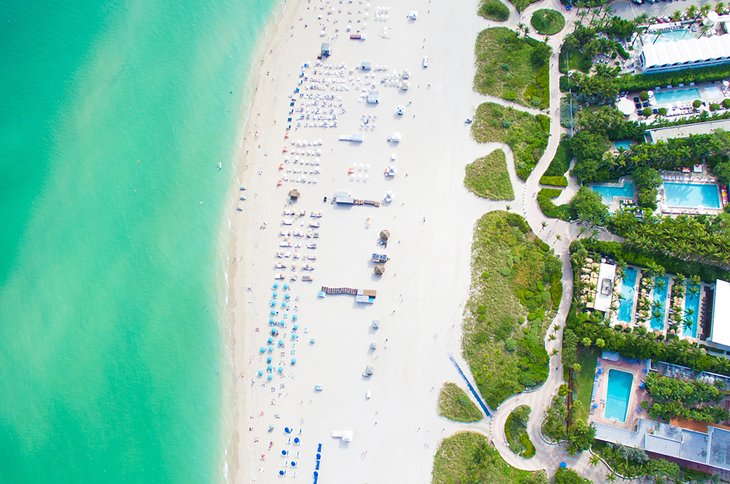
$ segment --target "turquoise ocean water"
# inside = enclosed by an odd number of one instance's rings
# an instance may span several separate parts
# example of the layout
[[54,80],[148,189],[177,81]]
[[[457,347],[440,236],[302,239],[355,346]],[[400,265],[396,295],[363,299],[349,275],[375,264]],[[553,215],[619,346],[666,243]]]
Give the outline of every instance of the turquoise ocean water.
[[222,480],[222,347],[219,315],[223,300],[223,262],[218,245],[227,188],[232,180],[231,160],[236,142],[253,48],[275,0],[218,0],[209,2],[156,0],[40,2],[4,2],[0,34],[0,233],[0,482],[205,482]]

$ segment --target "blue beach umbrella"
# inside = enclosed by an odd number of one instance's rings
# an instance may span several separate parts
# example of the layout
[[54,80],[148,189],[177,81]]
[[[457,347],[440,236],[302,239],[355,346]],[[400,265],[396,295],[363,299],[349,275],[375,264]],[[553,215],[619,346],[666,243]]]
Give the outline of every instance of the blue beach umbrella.
[[259,351],[260,351],[261,354],[265,353],[265,351],[266,351],[264,347],[261,347]]
[[281,303],[281,307],[284,308],[286,308],[288,305],[285,301]]
[[292,315],[292,320],[295,321],[298,319],[298,315],[296,313]]
[[288,293],[287,292],[284,296],[284,298],[288,301],[290,298],[290,294]]
[[268,345],[269,344],[272,344],[273,342],[272,336],[271,338],[270,336],[267,340]]
[[274,307],[276,305],[276,301],[272,300],[271,302],[270,300],[270,307]]
[[267,377],[267,381],[271,381],[272,379],[272,374],[268,374]]
[[295,365],[297,361],[296,358],[292,358],[291,361],[291,365]]
[[290,467],[296,467],[297,463],[295,461],[291,461],[290,465],[292,466]]
[[270,365],[267,365],[266,370],[268,372],[272,372],[273,370],[273,369],[272,365],[268,364]]
[[298,339],[298,335],[296,334],[292,334],[291,337],[292,340],[296,340]]
[[276,313],[276,311],[272,309],[271,311],[270,309],[270,316],[274,316]]
[[284,320],[280,320],[279,325],[279,326],[283,328],[284,326],[285,328],[285,324],[286,324]]
[[268,364],[272,362],[272,358],[269,354],[269,356],[267,356],[266,361],[267,365]]
[[262,370],[258,370],[257,373],[258,377],[259,377],[263,376],[263,372]]
[[274,291],[272,294],[272,298],[276,299],[278,296],[278,292]]
[[284,476],[285,475],[285,471],[284,470],[280,470],[279,473],[280,476]]
[[297,444],[301,443],[300,442],[300,441],[299,437],[295,437],[294,439],[294,443]]
[[271,332],[272,335],[275,335],[277,333],[276,329],[272,329]]
[[277,369],[278,373],[281,373],[279,374],[283,373],[283,369],[282,367],[278,367]]
[[274,346],[268,346],[267,351],[270,353],[272,353],[274,348],[272,347]]
[[284,283],[283,288],[285,290],[289,290],[290,288],[289,284],[288,283]]
[[316,460],[321,460],[321,455],[322,454],[318,453],[316,455]]
[[560,468],[567,468],[567,463],[565,462],[560,462]]
[[285,427],[284,431],[288,434],[292,432],[292,431],[289,427]]
[[280,339],[278,342],[278,346],[281,347],[285,346],[284,345],[284,340]]
[[292,331],[297,331],[298,329],[298,325],[296,324],[294,324],[292,329],[294,330]]
[[273,318],[269,318],[269,324],[274,324],[275,322],[274,318],[272,317]]
[[276,282],[274,283],[273,284],[272,289],[277,289],[279,286],[280,285]]
[[285,450],[282,450],[281,452],[282,456],[284,456],[288,454],[289,453]]

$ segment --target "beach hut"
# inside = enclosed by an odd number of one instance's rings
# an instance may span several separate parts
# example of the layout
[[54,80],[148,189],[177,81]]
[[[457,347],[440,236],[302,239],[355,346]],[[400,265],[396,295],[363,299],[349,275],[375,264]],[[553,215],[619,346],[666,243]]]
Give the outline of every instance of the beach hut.
[[387,241],[389,239],[390,235],[390,234],[389,230],[385,229],[380,232],[380,239]]
[[374,268],[374,273],[379,276],[381,276],[385,271],[385,266],[383,265],[376,265]]
[[375,105],[379,104],[379,92],[376,90],[370,90],[367,96],[367,103],[370,104]]
[[321,50],[320,55],[322,59],[326,59],[327,58],[331,55],[330,44],[324,41],[321,45]]
[[300,193],[298,189],[294,188],[295,189],[290,190],[289,195],[290,199],[293,201],[295,201],[299,199]]

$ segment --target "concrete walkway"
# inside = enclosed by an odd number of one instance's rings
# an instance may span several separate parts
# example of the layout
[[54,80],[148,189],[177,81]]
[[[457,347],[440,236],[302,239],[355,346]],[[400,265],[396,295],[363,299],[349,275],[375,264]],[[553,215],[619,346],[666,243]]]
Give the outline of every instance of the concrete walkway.
[[[545,346],[548,354],[557,351],[550,359],[549,375],[545,383],[535,390],[514,395],[503,402],[494,410],[493,418],[474,424],[455,424],[446,430],[479,432],[487,436],[505,461],[516,468],[533,471],[544,470],[551,476],[562,461],[566,462],[570,468],[595,482],[603,482],[610,471],[602,462],[596,465],[589,464],[590,452],[584,452],[576,456],[569,456],[563,444],[549,444],[541,436],[540,427],[546,411],[558,389],[565,382],[563,376],[564,372],[561,360],[563,328],[570,308],[573,291],[573,281],[569,250],[569,244],[583,233],[591,233],[575,224],[545,217],[537,204],[536,197],[541,187],[539,181],[555,155],[561,135],[565,130],[560,126],[560,100],[558,58],[560,47],[566,35],[575,29],[576,11],[566,12],[558,0],[542,0],[531,5],[520,15],[510,3],[504,2],[510,10],[510,18],[505,22],[485,21],[485,27],[502,26],[517,31],[520,22],[531,28],[530,19],[534,11],[543,8],[550,8],[560,11],[566,19],[566,26],[562,31],[546,40],[553,50],[550,60],[550,106],[548,110],[541,111],[497,98],[475,94],[475,103],[493,102],[533,114],[542,113],[550,116],[550,135],[547,147],[542,157],[526,181],[520,180],[515,174],[513,154],[508,146],[495,143],[489,143],[504,151],[507,159],[508,171],[515,193],[515,200],[503,205],[508,209],[525,217],[534,233],[550,246],[563,263],[563,293],[560,305],[545,338]],[[525,459],[515,454],[509,449],[503,428],[509,415],[519,405],[528,405],[532,409],[527,429],[530,438],[536,448],[536,453],[531,459]],[[566,203],[578,189],[574,182],[561,194],[560,202]],[[618,240],[614,235],[600,230],[597,237],[608,240]],[[527,34],[538,40],[545,40],[543,35]],[[491,204],[490,209],[495,210],[503,207]],[[559,325],[559,330],[553,333],[552,328]],[[550,334],[555,334],[556,338],[550,341]]]

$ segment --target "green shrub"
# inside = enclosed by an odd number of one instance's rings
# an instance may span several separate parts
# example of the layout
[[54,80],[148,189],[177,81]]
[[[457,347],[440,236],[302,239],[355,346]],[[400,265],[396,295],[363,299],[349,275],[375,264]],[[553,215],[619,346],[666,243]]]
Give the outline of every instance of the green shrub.
[[510,146],[514,155],[516,173],[523,181],[527,178],[541,157],[547,145],[549,133],[549,117],[542,115],[537,116],[493,103],[483,103],[477,109],[472,126],[472,134],[478,142],[503,142]]
[[545,175],[540,178],[540,184],[545,185],[564,187],[567,187],[568,182],[565,176],[547,176]]
[[723,98],[722,104],[723,108],[728,109],[730,109],[730,98],[725,98],[724,100]]
[[662,107],[658,109],[658,114],[662,116],[666,116],[668,113],[668,112],[667,108],[663,107]]
[[652,109],[648,107],[647,107],[643,109],[642,110],[641,112],[643,116],[648,117],[652,115]]
[[571,88],[570,77],[566,75],[561,75],[559,79],[559,88],[561,92],[566,92],[570,91]]
[[534,12],[531,18],[531,25],[539,34],[546,35],[552,35],[561,31],[565,25],[565,20],[562,14],[556,10],[548,9],[539,9]]
[[644,102],[648,100],[649,98],[648,92],[646,91],[642,91],[639,93],[639,97],[642,102]]
[[693,108],[697,109],[701,107],[702,103],[702,101],[698,99],[696,100],[694,100],[692,104]]
[[730,77],[730,64],[724,64],[724,65],[701,68],[696,68],[660,73],[648,74],[624,75],[619,78],[619,89],[623,91],[636,91],[653,89],[657,86],[673,85],[677,85],[681,83],[687,84],[691,82],[699,83],[720,80]]
[[556,206],[551,199],[558,197],[562,191],[561,189],[543,188],[538,192],[537,199],[538,205],[546,217],[555,218],[567,221],[570,219],[569,207],[566,205]]
[[439,397],[438,405],[439,409],[439,415],[443,416],[451,420],[459,422],[477,422],[483,418],[482,413],[463,390],[454,383],[446,383],[442,388]]
[[514,409],[505,422],[505,435],[510,448],[514,453],[528,459],[534,455],[536,450],[527,433],[527,425],[531,410],[529,406],[525,405],[521,405]]
[[710,111],[716,111],[720,109],[721,108],[720,104],[716,103],[711,103],[709,107]]
[[509,8],[498,0],[483,0],[479,9],[479,15],[485,18],[496,21],[506,21],[509,17]]
[[466,174],[464,180],[465,186],[472,192],[481,197],[494,200],[514,200],[514,194],[507,168],[506,158],[504,153],[500,148],[487,155],[466,166],[465,170]]
[[562,176],[569,171],[572,156],[572,152],[570,148],[570,139],[564,136],[560,141],[554,157],[544,174],[546,176]]
[[476,71],[474,79],[474,88],[477,92],[510,100],[529,107],[536,105],[540,108],[547,108],[549,104],[549,66],[550,48],[543,42],[530,38],[520,38],[516,32],[504,27],[497,27],[483,30],[478,36],[475,44],[476,60]]

